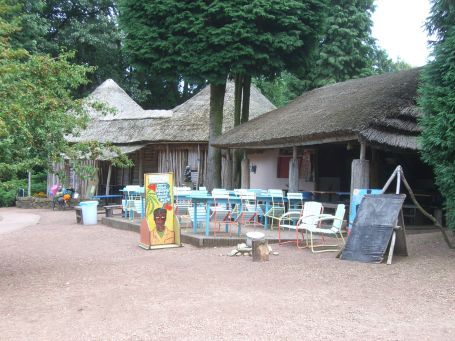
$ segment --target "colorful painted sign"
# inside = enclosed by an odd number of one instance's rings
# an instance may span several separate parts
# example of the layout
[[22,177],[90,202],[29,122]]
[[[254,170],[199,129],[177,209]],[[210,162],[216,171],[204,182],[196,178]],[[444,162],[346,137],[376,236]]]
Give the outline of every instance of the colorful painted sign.
[[173,178],[173,173],[157,173],[153,174],[144,174],[144,181],[145,205],[145,218],[141,223],[141,238],[139,246],[146,249],[172,247],[180,246],[180,230],[178,222],[174,215]]

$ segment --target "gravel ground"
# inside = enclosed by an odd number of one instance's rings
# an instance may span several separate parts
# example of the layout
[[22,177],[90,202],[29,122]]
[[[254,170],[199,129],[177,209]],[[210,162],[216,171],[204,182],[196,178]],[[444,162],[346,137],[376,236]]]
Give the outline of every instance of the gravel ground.
[[455,340],[455,252],[448,250],[439,232],[408,235],[409,257],[395,257],[392,266],[335,260],[333,252],[314,255],[308,250],[297,250],[294,245],[272,246],[280,254],[263,263],[253,263],[250,257],[226,257],[231,248],[199,249],[186,244],[183,248],[146,251],[137,246],[139,235],[133,232],[117,230],[101,225],[84,226],[75,224],[75,215],[73,211],[27,210],[0,208],[0,216],[10,219],[18,214],[40,215],[39,223],[0,234],[0,340],[142,340],[165,339],[192,340],[267,340],[271,339],[298,340],[308,339],[333,340]]

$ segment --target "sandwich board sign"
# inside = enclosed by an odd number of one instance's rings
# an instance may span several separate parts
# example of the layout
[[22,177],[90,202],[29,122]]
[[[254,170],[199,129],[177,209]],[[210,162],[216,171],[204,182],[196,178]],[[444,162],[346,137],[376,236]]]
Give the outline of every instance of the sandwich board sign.
[[178,221],[174,216],[173,173],[154,173],[144,174],[145,213],[145,217],[142,221],[140,227],[140,241],[139,246],[145,249],[150,249],[176,247],[181,246],[180,239],[180,229]]
[[[352,226],[351,231],[344,248],[341,252],[340,258],[346,260],[354,260],[364,262],[381,263],[388,248],[389,246],[389,258],[388,263],[390,264],[393,252],[402,255],[407,255],[407,251],[404,226],[402,216],[402,206],[405,199],[406,195],[402,194],[381,194],[377,195],[365,195],[362,199]],[[401,226],[398,229],[398,222]]]

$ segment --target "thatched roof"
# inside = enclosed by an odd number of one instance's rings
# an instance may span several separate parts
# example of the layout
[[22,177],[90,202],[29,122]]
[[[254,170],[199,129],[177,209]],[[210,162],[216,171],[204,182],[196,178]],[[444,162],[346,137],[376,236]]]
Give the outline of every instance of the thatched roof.
[[166,110],[143,110],[116,82],[111,79],[108,79],[100,85],[88,96],[87,100],[88,102],[95,101],[105,104],[114,111],[106,114],[103,114],[93,109],[89,110],[90,115],[93,119],[104,120],[140,119],[155,117],[170,117],[173,113]]
[[[69,137],[71,142],[96,140],[102,142],[110,142],[116,144],[161,143],[176,142],[185,143],[207,143],[208,137],[210,98],[210,88],[207,87],[184,103],[171,110],[142,110],[113,80],[108,80],[98,87],[89,98],[95,98],[109,106],[114,107],[117,112],[114,116],[110,115],[104,116],[95,112],[91,112],[92,120],[87,128],[77,137]],[[259,91],[252,85],[250,103],[250,117],[256,117],[265,112],[275,109],[275,106],[262,95]],[[224,113],[225,121],[223,131],[233,128],[234,96],[234,84],[229,82],[226,89]]]
[[417,125],[417,119],[420,114],[416,106],[417,89],[419,78],[420,68],[373,76],[360,79],[351,80],[319,88],[305,93],[284,107],[274,110],[231,130],[224,134],[215,141],[214,146],[236,148],[268,148],[285,146],[317,144],[337,141],[359,139],[387,148],[409,149],[413,150],[418,149],[416,138],[420,131]]

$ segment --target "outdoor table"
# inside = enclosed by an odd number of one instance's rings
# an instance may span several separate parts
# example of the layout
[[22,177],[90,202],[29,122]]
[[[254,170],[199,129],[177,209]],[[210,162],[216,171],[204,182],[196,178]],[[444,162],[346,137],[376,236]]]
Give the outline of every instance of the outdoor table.
[[[194,205],[193,206],[194,213],[193,218],[193,232],[197,234],[197,204],[203,204],[207,207],[206,214],[206,218],[205,235],[209,237],[210,219],[210,204],[214,203],[215,199],[210,195],[202,196],[198,195],[193,197],[190,193],[189,195],[177,195],[173,197],[178,200],[191,200]],[[229,198],[223,199],[217,198],[216,201],[218,203],[232,203],[239,204],[241,210],[242,208],[241,198],[237,196],[229,196]],[[268,195],[258,195],[256,198],[257,201],[265,204],[265,212],[269,211],[269,206],[272,201],[272,197]],[[265,219],[264,224],[264,229],[268,229],[268,221],[269,220]],[[287,202],[287,198],[284,197],[282,201]],[[274,200],[278,199],[275,196]]]
[[107,204],[108,199],[113,199],[122,198],[123,196],[119,194],[117,195],[96,195],[91,198],[102,201],[106,201],[104,202]]

